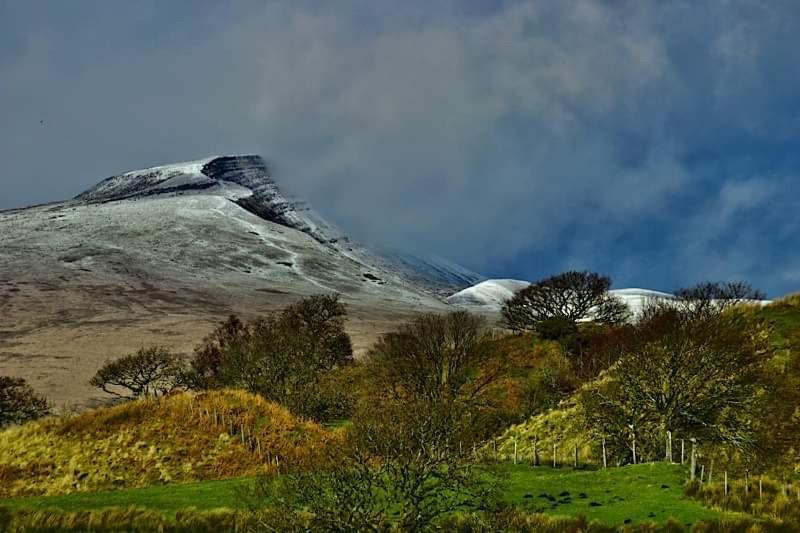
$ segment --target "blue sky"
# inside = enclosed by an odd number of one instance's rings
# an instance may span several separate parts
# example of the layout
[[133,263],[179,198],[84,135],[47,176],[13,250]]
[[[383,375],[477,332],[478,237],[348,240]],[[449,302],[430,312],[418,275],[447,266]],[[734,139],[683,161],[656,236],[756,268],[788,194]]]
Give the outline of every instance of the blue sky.
[[745,279],[775,296],[800,289],[800,74],[796,51],[800,42],[800,4],[789,1],[458,1],[440,2],[322,1],[228,2],[177,0],[168,2],[0,0],[0,209],[71,197],[105,177],[126,170],[221,153],[260,153],[273,163],[278,181],[361,241],[445,256],[490,276],[533,279],[569,268],[597,270],[611,275],[617,285],[669,290],[705,279]]

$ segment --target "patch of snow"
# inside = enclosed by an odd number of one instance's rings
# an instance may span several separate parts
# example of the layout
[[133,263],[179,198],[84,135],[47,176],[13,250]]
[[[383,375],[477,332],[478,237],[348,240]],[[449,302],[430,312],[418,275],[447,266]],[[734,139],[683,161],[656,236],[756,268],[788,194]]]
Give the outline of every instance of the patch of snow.
[[[504,303],[513,297],[514,293],[530,285],[530,282],[512,279],[489,279],[454,294],[447,298],[446,302],[451,305],[482,311],[500,312]],[[617,298],[626,304],[630,310],[633,318],[640,316],[643,310],[650,304],[656,301],[668,301],[676,298],[673,294],[641,288],[610,289],[609,294]],[[771,304],[772,300],[758,300],[747,303],[763,306]]]
[[530,283],[525,281],[513,279],[489,279],[455,293],[446,299],[447,304],[464,307],[477,307],[486,308],[489,310],[499,311],[507,300],[511,299],[516,292],[530,285]]

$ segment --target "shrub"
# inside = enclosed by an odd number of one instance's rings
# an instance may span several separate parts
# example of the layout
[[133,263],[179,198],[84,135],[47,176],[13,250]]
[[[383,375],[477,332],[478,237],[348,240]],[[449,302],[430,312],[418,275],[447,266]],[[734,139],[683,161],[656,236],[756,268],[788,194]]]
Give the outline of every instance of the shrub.
[[296,414],[324,421],[342,410],[336,405],[343,401],[330,391],[320,386],[327,374],[352,362],[352,346],[344,327],[346,310],[336,295],[316,295],[301,300],[273,316],[257,319],[246,324],[232,316],[215,330],[196,350],[187,382],[197,389],[210,389],[224,387],[242,388],[287,406]]
[[50,408],[46,399],[36,394],[24,379],[4,376],[0,376],[0,427],[12,424],[18,424],[41,417],[49,413]]

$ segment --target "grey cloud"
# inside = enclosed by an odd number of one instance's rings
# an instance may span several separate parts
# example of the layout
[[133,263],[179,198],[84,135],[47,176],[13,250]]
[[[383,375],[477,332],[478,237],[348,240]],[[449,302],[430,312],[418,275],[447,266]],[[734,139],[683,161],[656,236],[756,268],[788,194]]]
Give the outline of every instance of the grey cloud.
[[[719,190],[712,179],[687,167],[686,154],[727,128],[786,138],[796,130],[796,119],[776,121],[781,112],[772,101],[787,98],[799,83],[790,75],[778,85],[776,68],[792,63],[784,47],[798,16],[790,4],[668,2],[508,2],[474,16],[461,3],[296,2],[245,3],[237,10],[210,3],[209,15],[185,6],[149,4],[136,22],[158,45],[149,44],[128,27],[114,41],[112,27],[127,23],[110,12],[82,14],[93,22],[72,52],[55,19],[32,30],[13,60],[0,60],[0,113],[7,130],[0,147],[3,162],[1,207],[66,197],[117,171],[215,153],[259,152],[274,162],[279,181],[362,240],[440,253],[485,271],[514,260],[519,277],[538,272],[537,255],[561,246],[565,254],[547,266],[586,265],[610,250],[638,226],[668,215],[688,188]],[[616,266],[631,279],[642,262],[625,256]],[[724,252],[706,272],[730,272]],[[677,229],[663,240],[674,244],[684,230]]]

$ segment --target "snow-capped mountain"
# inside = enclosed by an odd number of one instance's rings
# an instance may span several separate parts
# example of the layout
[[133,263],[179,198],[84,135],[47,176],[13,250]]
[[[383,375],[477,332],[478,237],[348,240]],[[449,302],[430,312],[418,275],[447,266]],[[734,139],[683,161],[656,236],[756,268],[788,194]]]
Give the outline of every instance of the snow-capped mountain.
[[425,292],[444,296],[484,278],[460,266],[441,258],[426,259],[394,252],[375,252],[350,240],[343,232],[320,216],[303,201],[285,196],[271,176],[269,167],[261,157],[253,155],[238,156],[218,156],[189,162],[166,165],[126,173],[109,178],[76,197],[75,201],[93,203],[193,194],[225,198],[262,219],[303,232],[319,243],[362,265],[368,272],[364,273],[371,282],[384,283],[387,278],[398,278]]
[[[491,312],[499,312],[502,308],[503,303],[513,297],[516,292],[531,284],[525,281],[512,279],[490,279],[457,292],[446,299],[449,304],[465,308],[472,308],[478,311]],[[634,316],[638,315],[647,303],[654,300],[673,299],[674,295],[658,291],[636,288],[612,289],[608,292],[626,303]]]
[[0,212],[0,374],[23,376],[57,402],[84,403],[96,395],[87,381],[107,358],[120,356],[156,343],[186,354],[211,330],[212,325],[233,312],[248,318],[278,309],[304,295],[338,292],[349,309],[348,327],[357,354],[365,351],[379,336],[418,312],[447,310],[442,296],[463,289],[482,277],[443,260],[426,260],[404,255],[377,252],[355,243],[303,202],[283,195],[268,166],[259,156],[221,156],[127,172],[107,179],[69,201]]

